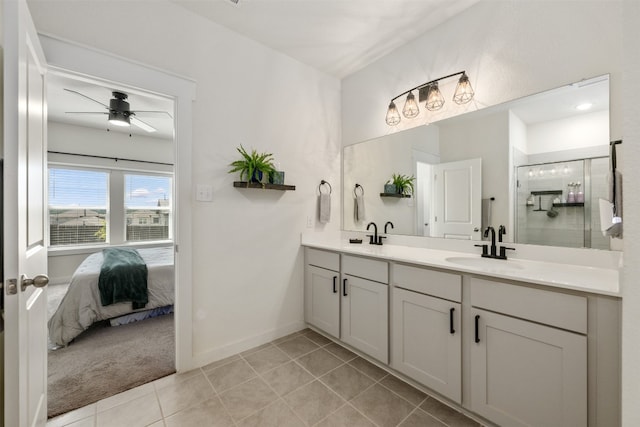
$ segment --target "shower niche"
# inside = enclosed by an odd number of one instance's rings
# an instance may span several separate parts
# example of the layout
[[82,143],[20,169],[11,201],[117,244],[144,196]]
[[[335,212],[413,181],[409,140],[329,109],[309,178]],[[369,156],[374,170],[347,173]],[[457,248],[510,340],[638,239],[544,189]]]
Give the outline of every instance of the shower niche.
[[585,248],[609,249],[609,239],[601,234],[598,210],[598,198],[608,199],[607,183],[608,157],[601,157],[551,163],[525,165],[517,167],[516,223],[516,241],[520,243]]

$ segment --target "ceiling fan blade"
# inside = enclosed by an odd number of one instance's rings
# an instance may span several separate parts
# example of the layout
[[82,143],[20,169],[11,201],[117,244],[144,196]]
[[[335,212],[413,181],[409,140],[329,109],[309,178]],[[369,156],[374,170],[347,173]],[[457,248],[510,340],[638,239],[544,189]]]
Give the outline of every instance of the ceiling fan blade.
[[130,116],[130,123],[148,132],[156,132],[157,130],[153,127],[146,123],[138,119],[132,115],[133,116]]
[[138,113],[149,114],[164,114],[168,116],[169,118],[173,118],[171,114],[169,112],[165,111],[148,111],[140,110],[131,111],[131,112],[137,115]]
[[100,102],[81,93],[74,90],[64,88],[65,91],[76,94],[87,99],[99,104],[100,105],[107,109],[109,109],[109,106]]

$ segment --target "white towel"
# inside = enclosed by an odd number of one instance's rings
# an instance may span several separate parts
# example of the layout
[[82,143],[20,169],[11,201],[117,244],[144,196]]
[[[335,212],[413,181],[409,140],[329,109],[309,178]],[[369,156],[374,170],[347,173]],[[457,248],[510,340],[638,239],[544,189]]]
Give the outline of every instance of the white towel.
[[363,195],[358,195],[355,197],[354,204],[354,218],[356,222],[360,222],[365,220],[365,214],[364,199]]
[[320,223],[327,223],[330,221],[331,207],[331,199],[330,194],[326,193],[322,193],[319,197],[319,219]]

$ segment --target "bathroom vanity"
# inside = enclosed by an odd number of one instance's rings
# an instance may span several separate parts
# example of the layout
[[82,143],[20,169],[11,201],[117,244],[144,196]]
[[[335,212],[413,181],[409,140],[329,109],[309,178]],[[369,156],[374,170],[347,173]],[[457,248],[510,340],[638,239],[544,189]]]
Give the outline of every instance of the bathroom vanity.
[[344,344],[378,365],[448,403],[499,426],[615,426],[620,424],[620,303],[617,269],[518,259],[500,260],[484,259],[475,253],[397,245],[350,245],[347,239],[303,235],[302,244],[305,248],[305,320],[311,326]]

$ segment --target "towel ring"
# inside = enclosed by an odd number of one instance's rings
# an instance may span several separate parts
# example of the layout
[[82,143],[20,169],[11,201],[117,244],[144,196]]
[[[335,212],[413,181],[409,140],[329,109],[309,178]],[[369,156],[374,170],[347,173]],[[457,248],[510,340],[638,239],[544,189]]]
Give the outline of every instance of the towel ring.
[[321,180],[321,181],[318,188],[320,194],[322,194],[322,193],[321,189],[324,184],[325,186],[325,184],[329,186],[329,193],[327,194],[331,194],[332,192],[332,188],[330,183],[324,180]]
[[357,197],[358,195],[357,191],[358,189],[359,188],[361,192],[360,196],[364,196],[364,191],[363,187],[359,184],[356,183],[353,191],[355,196]]

